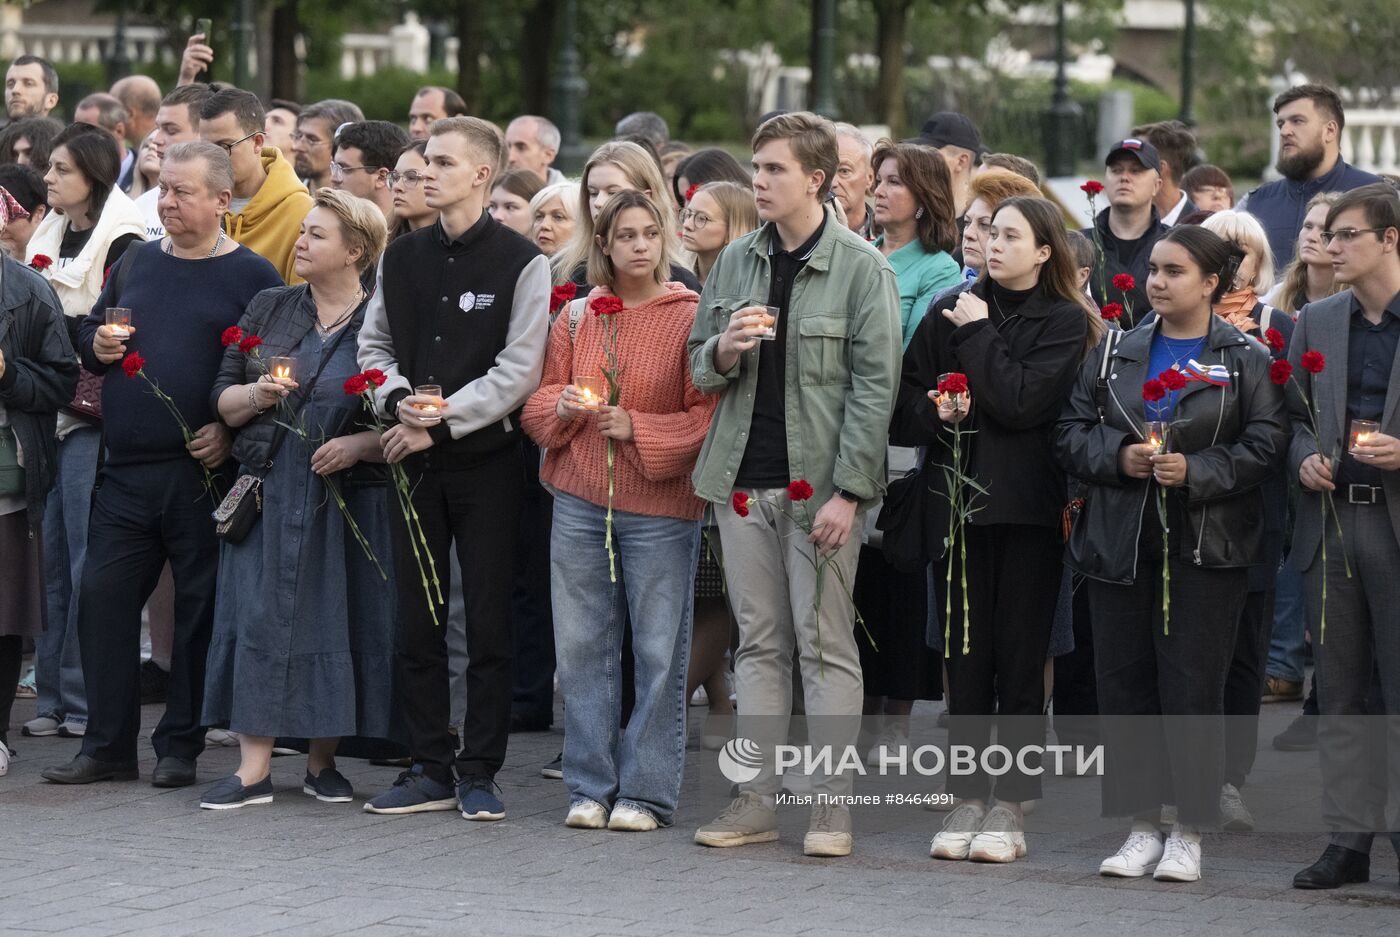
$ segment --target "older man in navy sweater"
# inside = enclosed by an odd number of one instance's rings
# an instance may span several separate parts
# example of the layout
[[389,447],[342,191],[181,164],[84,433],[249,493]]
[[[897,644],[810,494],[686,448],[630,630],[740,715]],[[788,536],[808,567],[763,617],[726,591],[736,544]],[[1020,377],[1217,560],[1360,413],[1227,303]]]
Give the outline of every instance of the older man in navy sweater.
[[[436,120],[427,143],[424,188],[428,206],[440,210],[439,222],[394,241],[381,262],[378,287],[359,336],[359,365],[382,370],[388,376],[377,397],[386,417],[400,421],[382,437],[387,461],[405,463],[413,488],[413,500],[440,577],[445,580],[454,541],[465,595],[468,656],[466,716],[458,754],[451,739],[448,664],[444,635],[445,605],[429,606],[408,531],[395,510],[394,550],[399,589],[400,632],[397,651],[400,710],[408,730],[413,764],[389,790],[365,804],[368,811],[389,814],[458,809],[467,820],[499,820],[506,814],[492,784],[505,756],[512,695],[512,642],[510,610],[514,549],[524,481],[518,410],[539,383],[547,337],[550,278],[547,260],[532,243],[485,214],[484,202],[502,158],[500,135],[491,124],[471,117]],[[440,385],[447,403],[427,419],[414,406],[435,401],[415,394],[417,385]]]
[[[194,784],[204,733],[200,721],[205,661],[212,628],[218,550],[210,514],[216,505],[205,487],[201,466],[214,471],[229,457],[230,436],[213,412],[210,395],[223,352],[222,331],[237,322],[253,295],[283,283],[270,263],[223,235],[219,223],[232,195],[232,171],[226,151],[211,143],[191,140],[168,149],[161,169],[159,210],[168,235],[134,249],[119,262],[80,331],[79,350],[85,368],[104,377],[102,394],[106,451],[89,524],[88,549],[80,587],[77,627],[90,716],[80,752],[69,764],[45,769],[41,775],[51,782],[71,784],[136,779],[140,703],[139,682],[141,611],[168,559],[174,573],[176,622],[166,712],[151,737],[158,761],[152,775],[153,786],[176,787]],[[131,352],[144,358],[144,371],[173,401],[195,436],[187,445],[175,420],[144,380],[112,367]],[[130,337],[117,335],[103,322],[109,305],[131,308]]]

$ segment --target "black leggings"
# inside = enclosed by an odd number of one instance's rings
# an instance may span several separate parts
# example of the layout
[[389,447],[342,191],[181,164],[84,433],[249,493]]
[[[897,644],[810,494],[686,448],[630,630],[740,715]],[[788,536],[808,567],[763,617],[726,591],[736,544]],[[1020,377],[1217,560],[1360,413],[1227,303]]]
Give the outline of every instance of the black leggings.
[[20,674],[23,655],[23,637],[17,636],[0,636],[0,743],[8,744],[8,729]]

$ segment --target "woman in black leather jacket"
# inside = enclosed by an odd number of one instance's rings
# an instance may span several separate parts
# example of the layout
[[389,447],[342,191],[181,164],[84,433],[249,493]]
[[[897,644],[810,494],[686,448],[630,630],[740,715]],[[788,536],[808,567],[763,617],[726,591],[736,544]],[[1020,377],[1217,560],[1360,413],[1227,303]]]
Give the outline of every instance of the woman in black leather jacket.
[[[1157,317],[1105,344],[1085,362],[1058,426],[1055,454],[1068,473],[1083,481],[1083,504],[1069,538],[1068,563],[1088,580],[1100,708],[1108,757],[1103,790],[1104,815],[1134,817],[1132,831],[1121,850],[1100,866],[1103,875],[1138,878],[1154,868],[1158,880],[1194,881],[1200,878],[1200,828],[1216,826],[1223,775],[1223,691],[1247,586],[1247,570],[1262,561],[1262,483],[1276,471],[1288,444],[1282,389],[1271,382],[1268,350],[1212,314],[1212,304],[1231,283],[1239,250],[1201,227],[1175,228],[1153,248],[1147,291]],[[1170,421],[1170,452],[1159,455],[1145,439],[1147,419]],[[1177,806],[1179,821],[1165,843],[1157,825],[1163,803]],[[1163,537],[1158,505],[1165,502],[1170,604],[1164,603]],[[1154,403],[1145,399],[1146,382],[1177,386]],[[1101,378],[1104,353],[1110,355],[1106,376]]]

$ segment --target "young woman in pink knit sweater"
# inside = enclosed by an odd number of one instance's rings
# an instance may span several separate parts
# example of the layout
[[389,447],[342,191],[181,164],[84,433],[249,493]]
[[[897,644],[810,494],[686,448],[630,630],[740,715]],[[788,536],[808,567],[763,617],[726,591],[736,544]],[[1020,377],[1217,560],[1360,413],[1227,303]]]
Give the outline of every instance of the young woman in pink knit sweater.
[[[547,451],[540,478],[555,494],[551,548],[552,592],[560,688],[567,700],[563,774],[570,793],[569,826],[643,832],[671,824],[679,795],[684,760],[686,684],[702,502],[695,496],[689,479],[715,407],[715,396],[701,394],[691,383],[686,343],[698,304],[698,294],[665,279],[677,241],[673,218],[641,192],[618,192],[599,213],[587,271],[593,292],[562,310],[553,326],[541,385],[523,407],[524,429]],[[637,700],[624,734],[620,729],[620,657],[624,620],[630,616]],[[602,375],[610,326],[616,331],[618,405],[610,407]],[[617,581],[612,579],[607,537],[609,505],[608,443],[614,447],[611,524]],[[593,379],[596,396],[590,400],[578,383]]]

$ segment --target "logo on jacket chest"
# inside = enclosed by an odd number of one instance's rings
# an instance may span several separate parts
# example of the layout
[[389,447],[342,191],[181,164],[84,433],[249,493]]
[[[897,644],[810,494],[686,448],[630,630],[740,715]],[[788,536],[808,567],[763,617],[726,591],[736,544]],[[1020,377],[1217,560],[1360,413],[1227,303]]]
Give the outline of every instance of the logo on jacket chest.
[[470,290],[461,294],[458,301],[459,308],[466,313],[477,309],[484,309],[489,307],[494,303],[495,295],[490,293],[476,294]]

